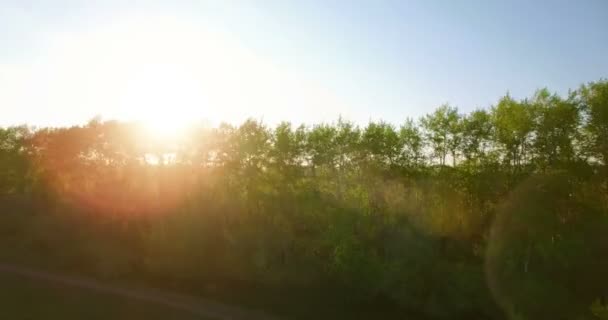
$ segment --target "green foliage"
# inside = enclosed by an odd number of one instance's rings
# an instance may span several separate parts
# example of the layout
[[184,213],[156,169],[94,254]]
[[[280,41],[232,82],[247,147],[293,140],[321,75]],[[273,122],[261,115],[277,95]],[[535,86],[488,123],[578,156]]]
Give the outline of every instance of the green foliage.
[[399,138],[401,141],[402,146],[400,158],[402,167],[413,167],[415,168],[424,161],[424,157],[423,153],[424,143],[420,130],[415,124],[412,119],[408,119],[400,128],[399,133]]
[[585,128],[591,140],[591,155],[596,157],[602,160],[604,164],[608,163],[608,80],[601,80],[597,82],[592,82],[581,87],[579,96],[580,96],[581,105],[587,118]]
[[425,131],[426,136],[434,151],[434,156],[438,158],[440,165],[446,165],[446,156],[451,153],[454,165],[456,162],[456,154],[461,142],[460,130],[461,132],[461,119],[457,109],[446,104],[435,110],[435,112],[426,116],[421,119],[421,124]]
[[[507,95],[492,108],[459,115],[458,109],[445,105],[417,121],[408,118],[399,128],[388,122],[371,122],[362,127],[339,118],[338,122],[295,127],[285,122],[272,127],[251,119],[237,126],[223,124],[216,128],[197,127],[181,138],[151,141],[134,124],[94,120],[85,126],[34,130],[23,127],[0,129],[0,253],[3,259],[30,261],[105,277],[123,277],[174,285],[184,290],[226,297],[228,292],[274,292],[287,305],[296,301],[300,309],[340,310],[368,308],[375,314],[409,314],[438,319],[551,319],[604,316],[602,304],[592,302],[607,295],[608,179],[606,165],[608,140],[607,81],[587,84],[565,98],[541,89],[532,98],[518,101]],[[296,298],[300,292],[312,292],[304,301]]]
[[469,115],[464,117],[462,121],[462,132],[463,136],[462,147],[462,155],[469,161],[482,161],[486,159],[487,153],[491,147],[492,137],[492,123],[490,114],[484,110],[475,110]]

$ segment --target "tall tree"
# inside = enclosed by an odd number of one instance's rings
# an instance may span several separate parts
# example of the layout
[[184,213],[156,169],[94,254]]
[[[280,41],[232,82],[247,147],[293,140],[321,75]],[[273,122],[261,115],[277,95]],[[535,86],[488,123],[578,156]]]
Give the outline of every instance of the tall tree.
[[407,119],[403,125],[402,124],[399,130],[399,135],[401,150],[400,158],[403,165],[408,166],[417,166],[421,164],[424,159],[423,151],[424,145],[424,140],[419,128],[416,125],[412,119]]
[[498,103],[491,111],[496,141],[503,149],[505,153],[505,159],[510,165],[518,167],[526,160],[527,151],[533,126],[531,111],[527,102],[517,102],[508,95],[500,99]]
[[402,147],[398,134],[393,125],[384,122],[370,122],[363,131],[361,141],[361,145],[369,161],[380,167],[394,165],[401,151]]
[[591,144],[591,152],[594,157],[605,165],[608,165],[608,80],[602,80],[590,83],[581,87],[579,91],[582,105],[586,118],[585,129],[590,136]]
[[555,94],[550,94],[547,88],[536,92],[530,103],[532,108],[534,125],[534,139],[532,143],[536,160],[541,167],[545,168],[548,166],[562,164],[572,161],[574,158],[574,141],[576,137],[579,121],[579,115],[577,106],[571,98],[565,100]]
[[486,154],[489,150],[492,138],[492,126],[490,114],[485,110],[480,109],[472,112],[468,115],[464,116],[462,120],[462,153],[468,161],[479,161],[485,159]]
[[454,166],[456,164],[457,152],[461,142],[460,127],[460,116],[457,108],[446,105],[441,106],[431,114],[427,115],[421,119],[421,124],[425,131],[426,137],[430,143],[433,149],[435,157],[437,157],[440,165],[445,165],[447,155],[451,154]]

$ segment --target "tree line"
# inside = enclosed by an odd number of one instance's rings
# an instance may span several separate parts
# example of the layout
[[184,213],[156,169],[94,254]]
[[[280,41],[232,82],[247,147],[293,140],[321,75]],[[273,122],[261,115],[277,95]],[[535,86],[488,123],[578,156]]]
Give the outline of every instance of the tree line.
[[397,317],[406,313],[429,319],[574,319],[605,319],[608,312],[608,179],[608,81],[599,79],[561,96],[543,88],[524,100],[505,95],[492,107],[465,113],[447,104],[418,119],[407,119],[400,125],[379,121],[362,126],[340,119],[332,123],[295,126],[286,122],[271,127],[252,119],[239,125],[193,126],[180,136],[153,139],[138,124],[94,119],[86,125],[60,128],[32,128],[25,126],[0,128],[0,234],[3,259],[32,262],[114,278],[141,278],[201,294],[234,299],[235,287],[244,292],[270,292],[265,298],[276,303],[270,310],[296,318],[318,317],[325,312],[337,318],[356,308],[358,316]]

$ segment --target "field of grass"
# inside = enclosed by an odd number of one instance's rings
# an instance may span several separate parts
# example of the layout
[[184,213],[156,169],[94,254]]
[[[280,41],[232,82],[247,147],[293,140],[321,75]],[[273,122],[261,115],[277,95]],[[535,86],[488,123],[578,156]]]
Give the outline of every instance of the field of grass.
[[91,320],[102,319],[129,320],[134,319],[159,320],[164,319],[188,320],[201,319],[201,317],[150,302],[135,300],[109,294],[93,292],[89,290],[54,284],[42,281],[28,279],[17,276],[0,274],[0,319],[29,320],[35,320],[39,319],[52,320],[59,319],[64,320],[87,319]]

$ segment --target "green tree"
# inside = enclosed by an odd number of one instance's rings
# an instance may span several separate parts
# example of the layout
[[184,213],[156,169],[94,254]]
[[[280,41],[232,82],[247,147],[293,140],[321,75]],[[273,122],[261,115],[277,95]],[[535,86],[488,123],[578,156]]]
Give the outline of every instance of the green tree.
[[370,122],[363,131],[361,139],[361,146],[366,156],[365,158],[369,161],[380,167],[387,166],[391,166],[395,164],[403,147],[398,133],[392,125],[384,122]]
[[491,147],[492,137],[492,123],[490,114],[485,110],[476,110],[462,119],[462,153],[467,161],[479,161],[485,159]]
[[26,148],[27,141],[30,137],[31,133],[27,127],[22,126],[20,127],[0,128],[0,195],[5,194],[22,194],[26,191],[29,166],[27,159]]
[[403,166],[417,166],[423,163],[424,159],[423,151],[424,145],[423,137],[419,129],[412,119],[408,119],[399,129],[399,135],[401,150],[400,158]]
[[581,87],[579,93],[582,107],[586,117],[585,129],[590,136],[591,144],[590,149],[592,156],[605,165],[608,164],[608,80],[602,80],[590,83]]
[[541,167],[555,166],[573,161],[575,156],[574,143],[576,137],[579,124],[579,115],[577,106],[572,99],[564,100],[555,94],[551,95],[547,89],[537,91],[531,101],[532,110],[534,117],[534,139],[532,143],[532,147],[537,161]]
[[439,165],[445,165],[447,155],[451,154],[454,166],[457,160],[457,154],[461,141],[460,130],[461,132],[460,116],[457,109],[446,104],[435,110],[434,113],[427,115],[421,119],[421,124],[425,131],[425,135],[433,149],[433,154],[439,161]]
[[533,128],[533,123],[529,105],[526,101],[522,102],[517,102],[508,95],[500,99],[498,103],[491,111],[494,129],[495,139],[497,143],[505,152],[504,157],[505,161],[511,165],[517,167],[521,166],[527,159],[530,138]]

